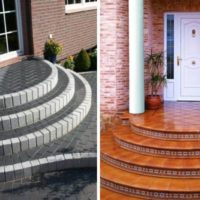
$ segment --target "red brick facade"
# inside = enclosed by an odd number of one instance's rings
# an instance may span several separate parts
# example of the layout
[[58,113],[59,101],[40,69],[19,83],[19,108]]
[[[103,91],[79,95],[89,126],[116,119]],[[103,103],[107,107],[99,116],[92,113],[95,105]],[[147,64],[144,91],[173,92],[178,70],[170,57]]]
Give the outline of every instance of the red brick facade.
[[31,0],[31,17],[32,33],[33,51],[34,55],[39,55],[39,56],[43,55],[43,49],[44,43],[47,39],[49,34],[53,34],[54,38],[63,45],[64,49],[63,54],[59,57],[62,58],[74,54],[80,51],[81,47],[87,49],[93,47],[97,44],[97,11],[95,10],[78,12],[70,14],[65,14],[65,0]]
[[[128,6],[127,1],[121,1],[117,0],[109,4],[108,1],[103,0],[101,4],[101,43],[100,52],[101,50],[101,58],[100,62],[101,68],[101,112],[113,112],[128,109],[128,93],[129,89],[128,84],[128,76],[129,66],[128,62],[129,58],[128,53]],[[172,11],[175,12],[200,12],[200,0],[192,1],[194,0],[178,0],[174,1],[168,0],[144,0],[144,45],[145,57],[152,48],[155,51],[163,51],[164,47],[164,13]],[[145,93],[148,94],[148,72],[145,66],[145,72],[144,76],[145,80]]]

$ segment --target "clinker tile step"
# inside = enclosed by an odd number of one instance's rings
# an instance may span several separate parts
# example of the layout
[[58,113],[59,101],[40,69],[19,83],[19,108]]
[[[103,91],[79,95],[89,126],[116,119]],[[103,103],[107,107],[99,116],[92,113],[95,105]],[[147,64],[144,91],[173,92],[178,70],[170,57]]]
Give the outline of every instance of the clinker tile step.
[[179,177],[186,178],[184,177],[195,178],[200,178],[200,158],[169,158],[157,157],[149,155],[145,155],[135,152],[134,152],[121,148],[116,144],[112,135],[105,133],[101,135],[101,160],[102,160],[111,165],[131,172],[152,176],[167,177]]
[[136,134],[137,133],[133,132],[129,126],[125,126],[119,125],[113,132],[114,138],[115,136],[115,141],[122,147],[127,149],[145,154],[158,156],[175,157],[185,157],[183,158],[190,157],[200,157],[200,141],[198,140],[189,141],[175,140],[165,140],[148,137]]
[[174,178],[152,177],[128,172],[114,167],[109,165],[102,161],[101,164],[101,186],[105,188],[110,189],[123,194],[131,196],[135,196],[140,198],[151,199],[192,199],[192,200],[196,199],[200,199],[200,179],[191,179],[187,178],[187,179]]

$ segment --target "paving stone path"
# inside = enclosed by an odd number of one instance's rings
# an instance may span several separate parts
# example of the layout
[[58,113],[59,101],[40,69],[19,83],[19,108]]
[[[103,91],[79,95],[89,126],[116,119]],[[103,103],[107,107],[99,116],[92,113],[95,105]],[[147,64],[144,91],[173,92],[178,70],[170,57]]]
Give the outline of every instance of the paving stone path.
[[[37,191],[33,196],[32,190],[25,190],[26,187],[30,188],[34,187],[35,183],[45,188],[45,191],[50,191],[52,186],[62,184],[64,189],[66,184],[70,184],[70,182],[60,181],[58,177],[69,176],[68,172],[72,172],[70,168],[91,167],[95,167],[86,169],[84,176],[89,177],[92,172],[93,176],[96,165],[96,134],[97,136],[96,123],[96,72],[84,73],[80,75],[58,66],[51,66],[53,74],[48,81],[42,80],[43,84],[34,91],[34,84],[32,85],[31,93],[26,93],[26,98],[31,97],[30,101],[26,101],[23,105],[13,105],[16,99],[11,95],[13,107],[4,108],[0,113],[0,125],[1,129],[0,134],[0,183],[0,199],[7,198],[14,199],[18,199],[16,191],[24,191],[21,192],[37,199]],[[95,181],[89,182],[95,178],[89,178],[87,183],[78,191],[74,188],[74,194],[66,198],[68,199],[85,199],[96,199],[96,186]],[[45,192],[41,199],[65,199],[65,196],[59,198],[55,196],[50,198]],[[24,126],[19,125],[25,117]],[[83,170],[78,170],[72,174],[80,173]],[[38,94],[42,88],[42,96]],[[3,120],[6,115],[9,120]],[[10,197],[7,191],[12,191]],[[34,177],[39,177],[36,182]],[[27,178],[32,181],[27,182]],[[44,180],[50,180],[45,182],[43,186]],[[58,191],[58,195],[63,192]],[[56,177],[54,178],[47,178],[45,177]],[[23,99],[21,96],[20,103]],[[39,83],[35,82],[36,86]],[[80,178],[80,185],[82,181]],[[16,119],[12,116],[15,115]],[[56,180],[54,183],[52,180]]]

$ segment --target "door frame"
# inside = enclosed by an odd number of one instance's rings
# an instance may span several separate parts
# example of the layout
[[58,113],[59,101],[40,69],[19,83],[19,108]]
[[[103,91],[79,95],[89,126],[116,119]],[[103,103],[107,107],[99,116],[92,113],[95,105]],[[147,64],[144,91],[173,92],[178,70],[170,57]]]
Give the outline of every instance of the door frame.
[[10,52],[0,55],[0,62],[3,61],[19,56],[24,54],[24,46],[23,39],[22,22],[21,8],[21,4],[20,0],[15,0],[16,10],[17,26],[18,38],[19,46],[19,50]]
[[193,16],[200,19],[200,12],[168,12],[164,13],[164,59],[165,57],[164,62],[165,69],[164,71],[166,75],[167,69],[167,44],[167,15],[172,14],[174,15],[174,79],[168,79],[167,82],[167,87],[164,88],[164,100],[171,101],[195,101],[188,98],[181,98],[180,93],[181,88],[180,75],[180,66],[177,66],[177,56],[179,56],[181,55],[181,51],[180,44],[181,46],[180,36],[181,26],[180,19],[185,16]]

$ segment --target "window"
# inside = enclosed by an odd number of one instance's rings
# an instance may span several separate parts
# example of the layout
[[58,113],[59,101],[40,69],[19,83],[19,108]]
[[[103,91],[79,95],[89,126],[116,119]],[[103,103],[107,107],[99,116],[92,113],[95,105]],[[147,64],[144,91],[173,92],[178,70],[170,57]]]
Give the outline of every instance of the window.
[[166,51],[167,59],[167,79],[174,79],[174,15],[170,14],[171,15],[167,15],[167,25],[166,44],[167,50],[166,48],[167,53]]
[[70,13],[83,11],[88,10],[97,9],[97,0],[65,0],[65,5],[66,3],[65,9],[66,13]]
[[16,11],[15,0],[0,0],[0,55],[3,54],[18,50],[19,50],[18,29],[17,24],[17,15]]

